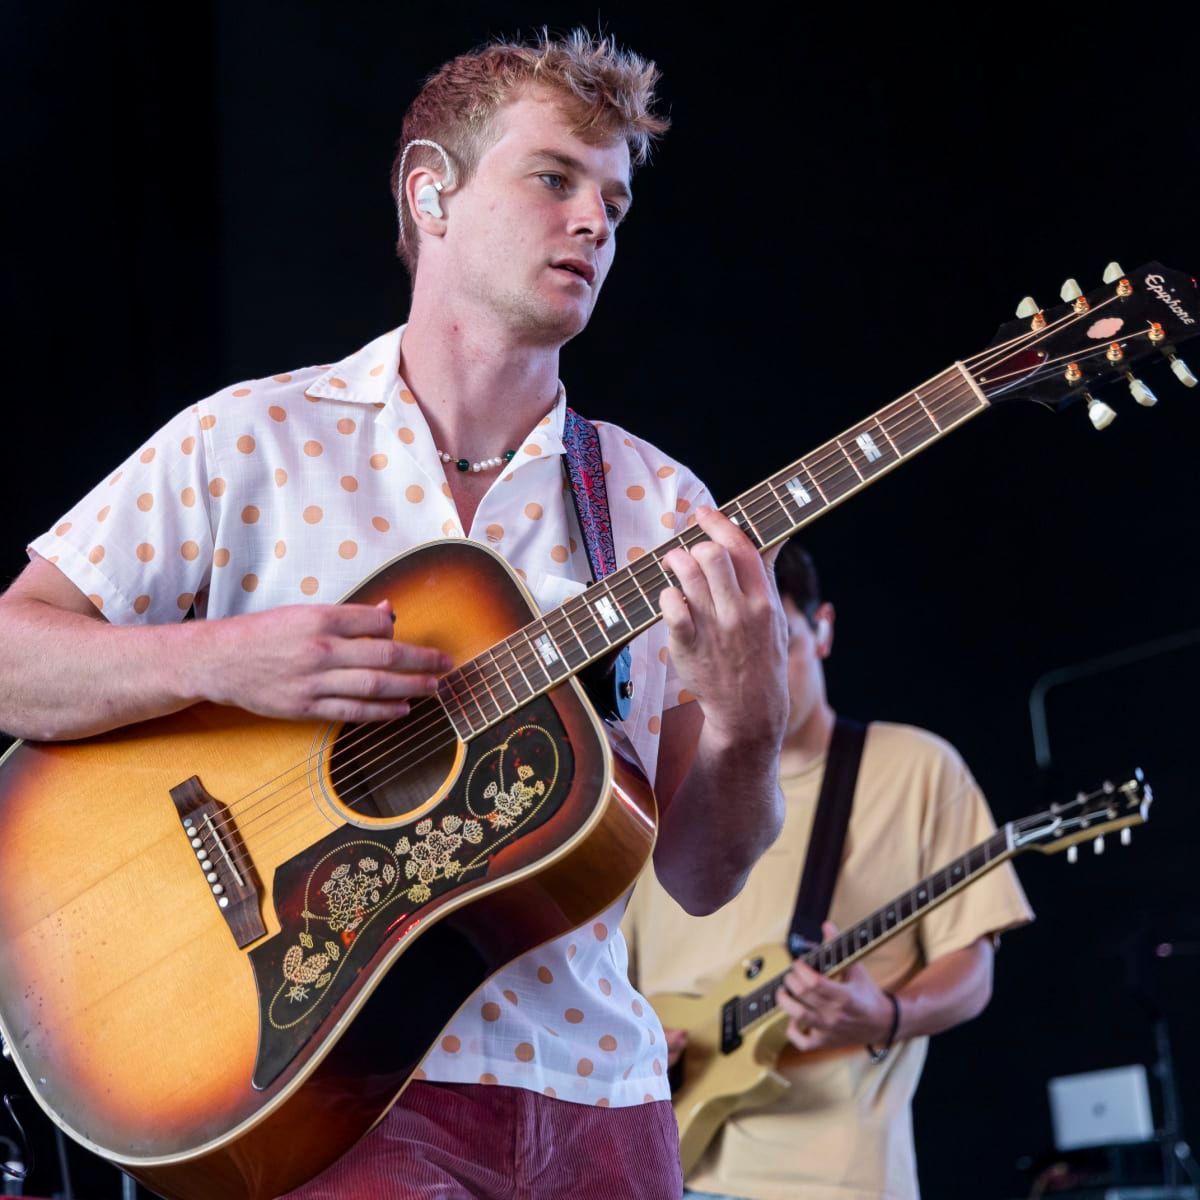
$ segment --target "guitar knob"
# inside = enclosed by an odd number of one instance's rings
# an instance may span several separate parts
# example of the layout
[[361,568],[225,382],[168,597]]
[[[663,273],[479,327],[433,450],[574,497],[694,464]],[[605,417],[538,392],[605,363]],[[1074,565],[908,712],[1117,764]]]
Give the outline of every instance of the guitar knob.
[[1067,863],[1073,865],[1078,862],[1078,849],[1077,845],[1072,845],[1067,848]]
[[1105,843],[1104,835],[1102,834],[1096,837],[1093,843],[1093,846],[1095,855],[1099,856],[1104,853]]
[[1151,407],[1157,404],[1157,397],[1143,382],[1135,377],[1128,370],[1125,374],[1129,382],[1129,390],[1138,404],[1145,407]]
[[1069,278],[1064,283],[1060,291],[1061,299],[1067,302],[1071,302],[1082,296],[1082,289],[1075,279]]
[[1173,372],[1179,381],[1189,388],[1196,387],[1198,382],[1197,377],[1193,374],[1184,361],[1173,354],[1169,354],[1168,358]]
[[1102,279],[1105,284],[1117,282],[1123,277],[1124,272],[1119,263],[1113,261],[1108,264],[1103,273]]
[[1132,838],[1132,831],[1130,827],[1127,826],[1122,828],[1120,835],[1120,841],[1123,846],[1127,846],[1131,844]]
[[1027,318],[1035,316],[1041,309],[1032,296],[1025,296],[1019,304],[1016,313],[1017,317],[1022,318]]
[[1116,411],[1102,401],[1097,400],[1087,393],[1087,404],[1088,416],[1095,429],[1099,431],[1108,427],[1117,416]]

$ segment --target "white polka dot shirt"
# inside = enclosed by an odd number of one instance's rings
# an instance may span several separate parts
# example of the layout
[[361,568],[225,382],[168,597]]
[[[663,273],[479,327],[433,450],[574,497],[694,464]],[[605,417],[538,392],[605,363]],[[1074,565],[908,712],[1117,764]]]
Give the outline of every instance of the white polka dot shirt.
[[[468,536],[500,551],[546,611],[590,582],[589,566],[562,468],[565,394],[525,438],[480,503],[470,531],[462,530],[437,449],[416,400],[399,375],[401,328],[385,334],[334,366],[305,368],[225,389],[177,415],[30,547],[65,573],[113,623],[180,621],[192,608],[198,617],[222,617],[305,601],[335,603],[391,558],[427,540]],[[651,1009],[628,982],[626,949],[619,927],[626,897],[587,925],[516,960],[487,981],[461,1008],[423,1062],[421,1076],[433,1080],[527,1087],[564,1100],[617,1107],[669,1098],[663,1030]],[[610,424],[598,423],[618,566],[694,522],[695,506],[713,500],[693,474],[649,444]],[[661,622],[633,642],[634,707],[622,730],[653,779],[662,711],[688,699],[670,665]]]

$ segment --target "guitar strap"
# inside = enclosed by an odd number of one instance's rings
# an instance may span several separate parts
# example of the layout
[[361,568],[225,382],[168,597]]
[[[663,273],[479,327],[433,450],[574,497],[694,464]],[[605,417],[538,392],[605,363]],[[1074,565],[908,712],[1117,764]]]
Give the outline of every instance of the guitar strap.
[[[614,572],[617,565],[599,436],[593,424],[567,406],[564,420],[563,439],[565,450],[564,466],[594,583]],[[631,654],[627,644],[620,651],[601,660],[581,673],[580,680],[595,705],[608,720],[627,719],[632,707]]]
[[567,406],[564,423],[565,467],[594,582],[616,570],[616,560],[599,437],[594,425]]
[[822,941],[821,925],[828,915],[833,891],[839,872],[867,728],[865,724],[839,716],[836,720],[828,751],[802,876],[788,938],[788,951],[794,958]]

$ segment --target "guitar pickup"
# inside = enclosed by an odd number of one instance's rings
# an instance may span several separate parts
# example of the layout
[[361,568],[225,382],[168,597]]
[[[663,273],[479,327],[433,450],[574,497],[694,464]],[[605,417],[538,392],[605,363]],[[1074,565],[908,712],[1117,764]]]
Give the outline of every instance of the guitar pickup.
[[195,856],[197,869],[209,890],[216,907],[224,918],[239,948],[243,948],[264,935],[266,931],[261,914],[261,890],[253,867],[243,845],[235,823],[227,808],[205,790],[196,775],[169,790],[180,821],[181,830]]
[[728,1000],[721,1008],[721,1043],[720,1048],[722,1054],[729,1054],[742,1045],[741,1027],[738,1014],[738,1007],[742,997],[738,996]]

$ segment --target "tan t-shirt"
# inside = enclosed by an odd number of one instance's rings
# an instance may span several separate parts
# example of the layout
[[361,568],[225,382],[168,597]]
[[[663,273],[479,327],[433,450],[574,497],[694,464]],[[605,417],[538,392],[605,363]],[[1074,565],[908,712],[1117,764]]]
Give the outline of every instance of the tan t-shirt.
[[[687,1183],[692,1188],[760,1200],[909,1200],[918,1196],[909,1107],[925,1057],[926,1037],[898,1044],[883,1064],[872,1065],[862,1047],[805,1055],[788,1047],[779,1065],[793,1085],[774,1105],[738,1114],[728,1121]],[[960,757],[948,744],[925,730],[876,722],[869,727],[839,876],[829,917],[844,930],[939,867],[990,836],[995,827],[984,798]],[[786,942],[824,767],[824,759],[781,781],[787,806],[782,835],[756,865],[743,892],[715,914],[700,919],[686,915],[647,871],[635,891],[625,922],[633,978],[644,993],[707,991],[729,968],[758,945]],[[999,933],[1033,918],[1010,863],[996,868],[904,930],[862,961],[884,988],[898,989],[926,964],[989,933]]]

